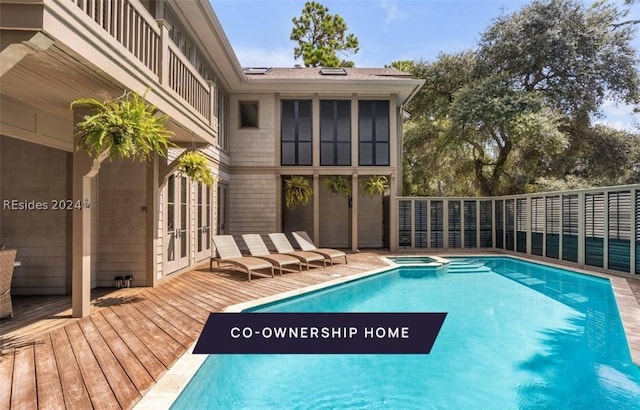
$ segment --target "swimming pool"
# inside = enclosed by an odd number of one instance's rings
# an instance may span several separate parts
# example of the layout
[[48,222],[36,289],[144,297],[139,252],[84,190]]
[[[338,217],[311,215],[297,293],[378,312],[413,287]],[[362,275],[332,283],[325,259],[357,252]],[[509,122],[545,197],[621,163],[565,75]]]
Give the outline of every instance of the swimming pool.
[[611,287],[607,280],[504,257],[451,258],[451,263],[431,274],[402,274],[406,269],[420,270],[416,267],[401,267],[350,283],[253,309],[257,312],[431,312],[446,311],[448,315],[430,355],[213,355],[208,358],[175,402],[172,408],[242,409],[437,408],[471,408],[494,409],[562,408],[627,409],[640,408],[640,369],[632,363]]

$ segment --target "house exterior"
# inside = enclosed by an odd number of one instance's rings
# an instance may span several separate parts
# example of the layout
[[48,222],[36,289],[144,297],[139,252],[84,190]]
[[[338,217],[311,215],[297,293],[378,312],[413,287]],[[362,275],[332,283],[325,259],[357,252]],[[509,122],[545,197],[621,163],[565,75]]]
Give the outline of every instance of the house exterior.
[[[0,227],[0,244],[17,250],[21,265],[14,270],[12,294],[72,294],[74,316],[88,315],[90,288],[113,285],[116,276],[131,275],[133,286],[152,286],[170,275],[206,260],[214,254],[210,238],[214,234],[264,233],[305,229],[319,245],[346,248],[382,247],[397,248],[395,199],[401,186],[401,151],[402,107],[423,83],[391,69],[241,68],[209,1],[69,0],[0,0]],[[136,91],[168,117],[175,147],[166,158],[155,156],[148,163],[94,159],[78,149],[74,126],[87,113],[69,106],[77,98],[111,99],[127,90]],[[206,154],[217,181],[209,188],[174,171],[179,154],[196,147]],[[310,180],[314,193],[311,205],[290,210],[283,204],[283,180],[292,175],[302,175]],[[372,175],[386,175],[391,183],[386,198],[362,195],[358,186]],[[332,176],[344,176],[352,183],[352,199],[329,194],[323,181]]]

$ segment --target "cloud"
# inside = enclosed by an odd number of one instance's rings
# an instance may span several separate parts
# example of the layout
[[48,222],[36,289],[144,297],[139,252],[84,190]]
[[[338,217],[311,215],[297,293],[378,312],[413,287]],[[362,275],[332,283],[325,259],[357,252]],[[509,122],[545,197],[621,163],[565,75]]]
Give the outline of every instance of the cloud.
[[610,100],[604,102],[601,108],[602,113],[605,117],[601,118],[597,118],[594,122],[597,124],[603,124],[618,129],[626,131],[636,131],[640,120],[639,116],[633,112],[633,107],[629,105],[616,103]]
[[242,67],[291,67],[301,62],[296,62],[293,56],[293,47],[290,49],[277,49],[279,48],[269,49],[252,47],[248,48],[242,47],[236,47],[234,50]]
[[398,5],[394,1],[388,0],[381,0],[380,5],[385,12],[386,16],[385,22],[387,25],[396,20],[403,19],[407,14],[399,10]]

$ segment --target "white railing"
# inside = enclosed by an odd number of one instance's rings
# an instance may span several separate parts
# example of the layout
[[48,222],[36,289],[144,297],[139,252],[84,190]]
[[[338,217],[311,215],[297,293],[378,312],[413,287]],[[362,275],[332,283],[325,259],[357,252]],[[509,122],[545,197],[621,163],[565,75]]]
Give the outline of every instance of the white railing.
[[130,0],[72,0],[77,6],[130,52],[141,62],[158,76],[159,70],[159,58],[160,30],[157,23],[144,7],[139,2]]
[[175,44],[169,42],[169,52],[168,85],[195,109],[199,113],[208,120],[210,120],[211,110],[211,87],[193,67],[191,63],[183,55]]
[[209,123],[212,128],[216,129],[217,123],[213,109],[213,98],[215,87],[207,82],[193,66],[189,60],[168,36],[168,28],[163,20],[155,20],[140,2],[136,0],[70,0],[113,38],[124,47],[153,73],[159,82],[172,90],[178,95]]
[[484,198],[397,197],[397,241],[399,249],[498,249],[575,263],[582,266],[591,266],[640,276],[640,184],[592,189]]

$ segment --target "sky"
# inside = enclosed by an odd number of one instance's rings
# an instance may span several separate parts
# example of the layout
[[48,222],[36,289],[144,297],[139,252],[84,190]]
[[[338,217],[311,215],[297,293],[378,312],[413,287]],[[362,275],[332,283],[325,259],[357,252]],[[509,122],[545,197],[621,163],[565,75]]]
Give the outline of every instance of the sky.
[[[331,13],[342,16],[348,27],[348,33],[354,33],[359,41],[360,50],[357,54],[341,57],[354,61],[356,67],[382,67],[396,60],[416,60],[433,61],[442,53],[451,53],[475,48],[481,36],[495,18],[517,12],[530,1],[516,0],[319,0]],[[304,62],[293,58],[293,50],[296,43],[289,38],[293,27],[292,18],[300,15],[306,0],[210,0],[213,8],[240,62],[243,67],[290,67]],[[620,128],[630,128],[633,122],[640,122],[640,118],[632,114],[630,107],[606,103],[606,118],[598,121]],[[632,17],[640,18],[640,2],[632,6]],[[640,32],[636,41],[636,49],[640,51]],[[617,4],[622,4],[624,0],[612,0]]]

